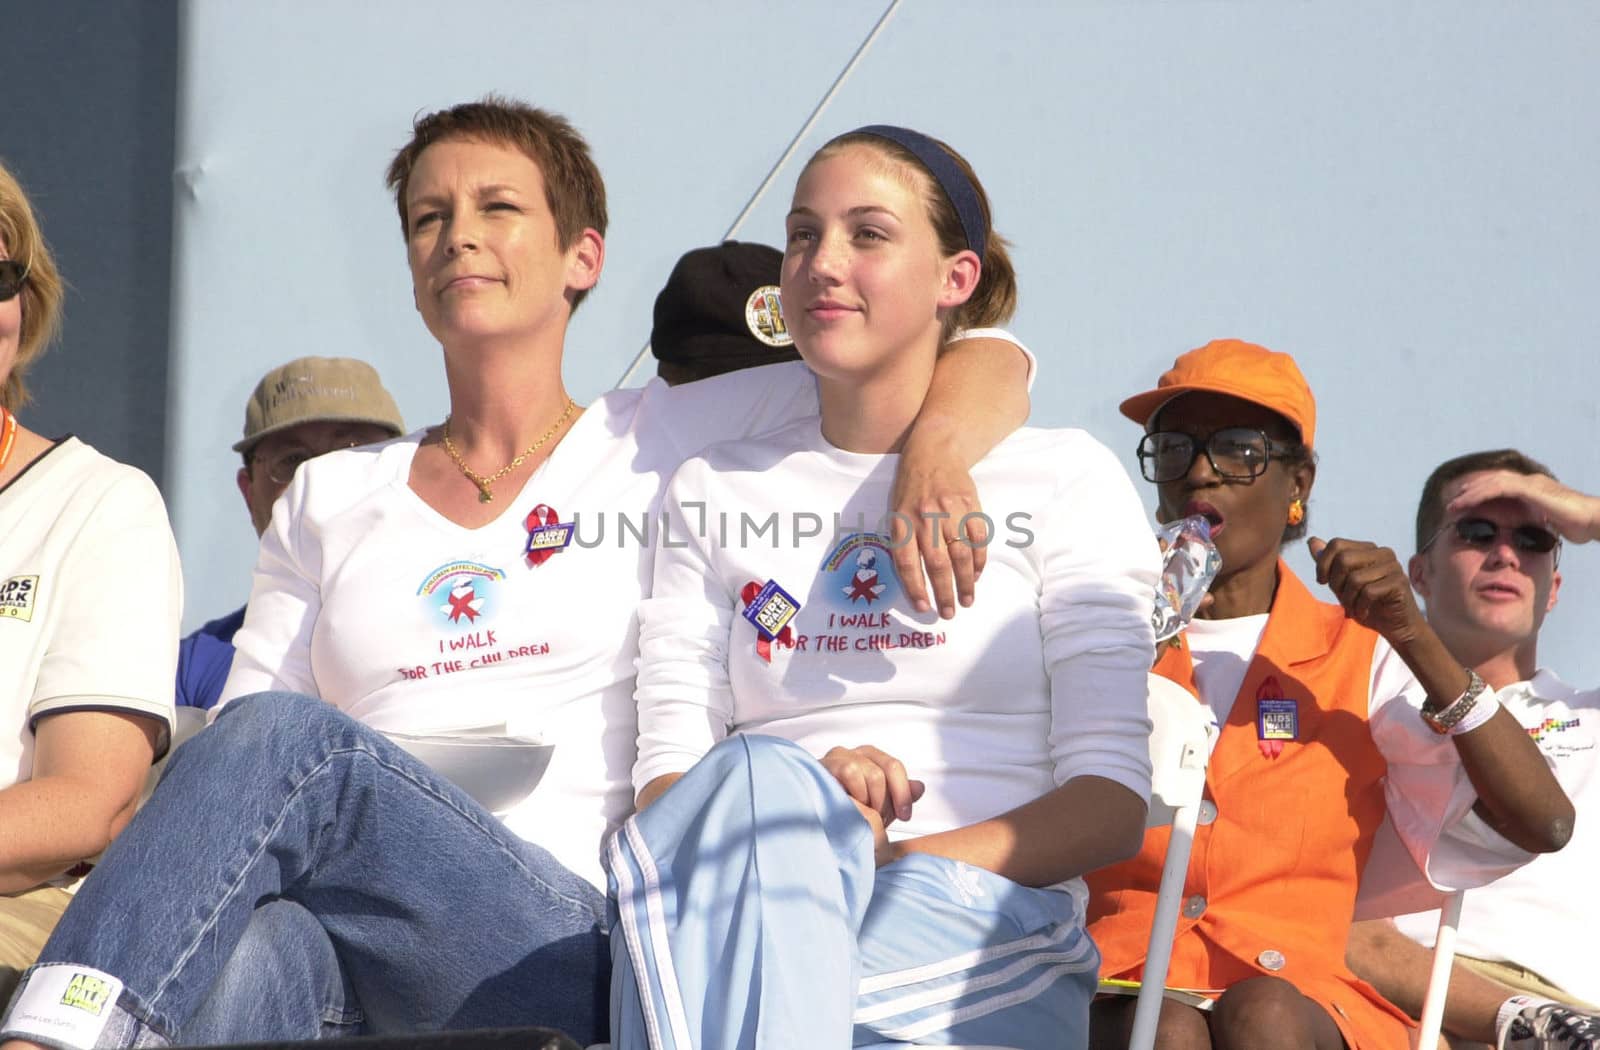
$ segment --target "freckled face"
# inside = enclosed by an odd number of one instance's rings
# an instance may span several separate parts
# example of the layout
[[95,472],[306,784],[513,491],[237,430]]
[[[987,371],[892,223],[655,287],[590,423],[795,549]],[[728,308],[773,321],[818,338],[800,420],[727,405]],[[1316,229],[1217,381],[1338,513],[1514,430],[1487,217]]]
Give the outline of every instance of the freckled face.
[[789,216],[781,286],[786,317],[801,355],[820,376],[867,373],[895,358],[902,349],[925,342],[936,348],[948,271],[920,189],[924,175],[899,166],[869,146],[855,144],[810,165],[799,178]]
[[418,158],[408,185],[408,255],[417,306],[430,332],[446,346],[476,338],[535,333],[549,325],[563,323],[571,312],[570,293],[585,285],[577,275],[575,261],[577,243],[563,251],[537,163],[517,149],[472,139],[450,139],[430,145]]

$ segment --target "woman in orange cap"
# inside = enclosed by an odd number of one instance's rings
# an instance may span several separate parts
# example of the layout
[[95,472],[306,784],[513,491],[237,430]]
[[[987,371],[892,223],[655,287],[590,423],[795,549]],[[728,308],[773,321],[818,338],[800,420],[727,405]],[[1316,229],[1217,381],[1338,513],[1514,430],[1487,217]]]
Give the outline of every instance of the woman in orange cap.
[[[1224,339],[1183,354],[1152,390],[1124,401],[1120,410],[1147,429],[1138,451],[1143,475],[1157,485],[1160,521],[1203,515],[1221,556],[1221,569],[1195,622],[1159,655],[1155,671],[1189,688],[1213,713],[1220,730],[1211,759],[1167,984],[1204,991],[1210,1010],[1165,1001],[1156,1044],[1164,1048],[1314,1047],[1324,1050],[1407,1047],[1407,1020],[1345,966],[1345,945],[1362,869],[1386,812],[1418,866],[1442,889],[1481,885],[1542,852],[1560,848],[1571,831],[1572,809],[1530,740],[1482,681],[1452,657],[1416,607],[1406,574],[1391,550],[1352,540],[1310,541],[1319,581],[1331,587],[1341,604],[1319,603],[1279,557],[1282,544],[1306,534],[1306,505],[1315,476],[1313,395],[1292,358],[1251,344]],[[1138,857],[1091,875],[1090,932],[1103,953],[1103,978],[1139,978],[1168,835],[1162,828],[1149,832]],[[1093,1010],[1091,1046],[1125,1046],[1133,1000],[1101,1000]]]

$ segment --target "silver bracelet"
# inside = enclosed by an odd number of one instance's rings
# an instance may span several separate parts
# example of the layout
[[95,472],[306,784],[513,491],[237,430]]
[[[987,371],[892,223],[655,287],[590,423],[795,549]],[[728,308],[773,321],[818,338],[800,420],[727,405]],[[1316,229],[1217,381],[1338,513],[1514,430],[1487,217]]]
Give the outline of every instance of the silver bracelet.
[[[1479,704],[1480,697],[1488,688],[1483,679],[1472,670],[1468,668],[1469,681],[1463,693],[1449,704],[1437,711],[1430,711],[1425,702],[1421,710],[1421,716],[1433,731],[1442,735],[1453,735],[1467,730],[1457,728]],[[1475,728],[1488,719],[1474,719],[1470,728]],[[1494,712],[1490,709],[1489,718]]]

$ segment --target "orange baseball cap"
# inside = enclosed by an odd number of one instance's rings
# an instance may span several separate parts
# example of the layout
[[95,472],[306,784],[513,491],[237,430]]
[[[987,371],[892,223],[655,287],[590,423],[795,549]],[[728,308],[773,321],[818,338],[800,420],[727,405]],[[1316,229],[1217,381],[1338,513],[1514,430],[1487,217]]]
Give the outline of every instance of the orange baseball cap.
[[1238,340],[1223,338],[1182,354],[1160,378],[1156,388],[1126,399],[1119,407],[1122,414],[1143,426],[1170,400],[1187,392],[1204,391],[1226,394],[1261,405],[1285,417],[1297,428],[1306,447],[1313,446],[1316,415],[1315,401],[1307,381],[1290,355]]

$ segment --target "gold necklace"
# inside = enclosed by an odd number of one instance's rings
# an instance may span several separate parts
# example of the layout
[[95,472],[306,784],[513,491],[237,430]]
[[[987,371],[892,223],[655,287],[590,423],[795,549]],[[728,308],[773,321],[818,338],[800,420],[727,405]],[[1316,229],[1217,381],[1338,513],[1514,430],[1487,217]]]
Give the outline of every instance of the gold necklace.
[[461,473],[479,489],[479,502],[488,503],[493,501],[492,484],[518,468],[536,451],[542,446],[565,424],[577,407],[574,401],[569,397],[564,412],[545,434],[503,467],[489,475],[479,474],[470,468],[452,442],[450,435],[451,416],[447,416],[442,427],[442,443],[448,455]]

